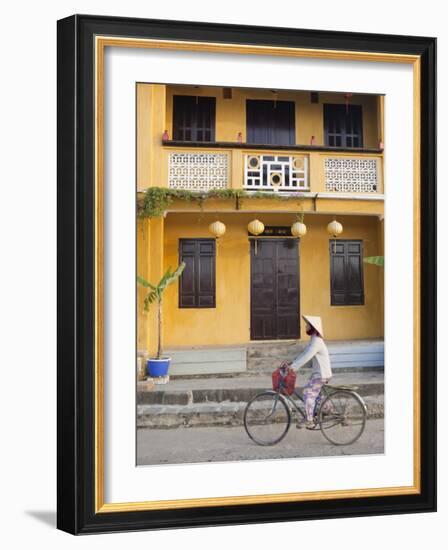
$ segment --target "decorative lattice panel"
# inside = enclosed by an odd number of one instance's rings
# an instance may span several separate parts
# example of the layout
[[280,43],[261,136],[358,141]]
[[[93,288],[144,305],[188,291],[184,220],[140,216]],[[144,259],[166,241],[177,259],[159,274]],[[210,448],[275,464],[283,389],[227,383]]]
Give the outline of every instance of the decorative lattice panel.
[[246,190],[261,190],[285,192],[309,189],[308,180],[308,158],[304,156],[262,155],[245,155],[245,163],[244,186]]
[[376,159],[357,159],[335,158],[325,158],[325,183],[327,191],[365,193],[373,193],[377,192],[378,182],[378,171]]
[[220,188],[226,188],[228,185],[228,155],[219,153],[194,153],[187,152],[183,153],[169,153],[169,188],[203,191]]

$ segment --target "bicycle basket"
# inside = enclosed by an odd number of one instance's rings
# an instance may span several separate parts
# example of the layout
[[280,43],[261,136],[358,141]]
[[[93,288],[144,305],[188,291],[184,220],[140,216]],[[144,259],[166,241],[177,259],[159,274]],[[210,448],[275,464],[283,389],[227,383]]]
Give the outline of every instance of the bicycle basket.
[[284,363],[272,373],[272,386],[274,391],[278,391],[285,394],[290,395],[294,392],[296,380],[296,373],[289,365]]

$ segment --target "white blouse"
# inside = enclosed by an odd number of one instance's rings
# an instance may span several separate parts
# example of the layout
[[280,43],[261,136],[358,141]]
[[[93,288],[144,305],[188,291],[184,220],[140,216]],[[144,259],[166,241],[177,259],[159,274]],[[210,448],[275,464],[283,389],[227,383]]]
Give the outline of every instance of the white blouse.
[[328,349],[323,339],[316,335],[312,335],[309,344],[304,350],[293,362],[291,368],[298,369],[303,366],[311,360],[312,360],[312,374],[319,374],[320,377],[324,379],[328,379],[332,377],[332,372],[330,359]]

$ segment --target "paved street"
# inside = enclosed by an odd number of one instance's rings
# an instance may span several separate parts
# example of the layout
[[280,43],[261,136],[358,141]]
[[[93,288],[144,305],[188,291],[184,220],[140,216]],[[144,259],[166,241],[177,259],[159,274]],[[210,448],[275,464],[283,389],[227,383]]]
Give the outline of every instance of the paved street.
[[320,431],[298,430],[293,425],[284,440],[272,447],[260,447],[251,441],[242,426],[232,427],[198,427],[166,429],[155,429],[141,428],[137,430],[137,441],[138,457],[137,461],[139,465],[229,461],[263,459],[364,454],[378,454],[384,452],[384,419],[368,419],[364,433],[354,445],[342,447],[333,446],[324,438]]

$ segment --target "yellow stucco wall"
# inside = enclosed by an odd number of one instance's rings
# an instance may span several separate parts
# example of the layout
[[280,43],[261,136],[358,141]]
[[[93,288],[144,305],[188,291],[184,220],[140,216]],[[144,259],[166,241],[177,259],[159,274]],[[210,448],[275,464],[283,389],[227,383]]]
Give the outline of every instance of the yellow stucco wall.
[[[315,135],[315,145],[324,145],[323,120],[323,103],[345,103],[344,95],[326,92],[320,92],[319,97],[319,103],[313,104],[310,100],[310,91],[278,91],[275,95],[269,90],[260,89],[232,88],[232,99],[224,99],[222,87],[190,86],[179,86],[169,85],[166,91],[166,111],[165,126],[171,138],[173,134],[173,125],[172,116],[174,95],[184,95],[216,97],[216,141],[236,141],[238,132],[242,133],[243,142],[246,142],[246,99],[271,99],[294,101],[295,109],[296,144],[310,144],[311,136]],[[349,98],[350,104],[363,106],[363,129],[364,147],[370,148],[376,148],[378,144],[377,107],[377,97],[372,95],[355,94]]]
[[[250,260],[247,224],[254,218],[254,214],[233,213],[220,215],[219,219],[226,224],[227,231],[217,244],[216,273],[216,309],[179,309],[178,304],[178,284],[171,286],[165,294],[164,317],[164,342],[166,348],[190,346],[203,346],[244,344],[250,342]],[[326,339],[354,339],[383,337],[382,270],[376,266],[364,265],[365,306],[330,306],[330,293],[329,237],[325,228],[332,219],[329,215],[309,214],[305,220],[309,232],[300,242],[300,294],[301,312],[321,316],[324,323]],[[206,214],[171,213],[166,217],[164,225],[164,268],[178,265],[178,238],[210,237],[207,226],[216,219],[216,215]],[[364,255],[378,255],[381,251],[379,240],[379,219],[374,216],[337,216],[344,227],[342,238],[364,240]],[[294,222],[294,214],[263,214],[258,216],[267,225],[288,225]]]

